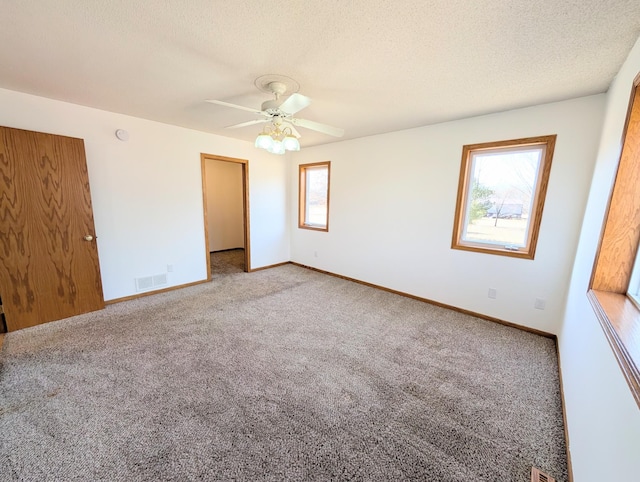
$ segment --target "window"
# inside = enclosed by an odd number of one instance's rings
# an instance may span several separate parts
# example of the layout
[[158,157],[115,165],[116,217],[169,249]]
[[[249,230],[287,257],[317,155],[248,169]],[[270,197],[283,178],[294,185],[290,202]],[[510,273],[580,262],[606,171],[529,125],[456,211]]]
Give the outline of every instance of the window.
[[627,294],[632,300],[639,309],[640,307],[640,250],[638,250],[636,256],[634,264],[631,273]]
[[596,257],[589,290],[587,295],[637,403],[640,408],[640,308],[638,292],[640,283],[640,255],[638,249],[640,238],[640,120],[640,74],[635,80],[623,136],[622,150]]
[[556,135],[470,145],[463,148],[452,248],[530,259],[534,258],[537,240],[556,137]]
[[299,227],[301,228],[322,231],[328,231],[329,197],[330,162],[319,162],[321,163],[305,164],[299,166]]

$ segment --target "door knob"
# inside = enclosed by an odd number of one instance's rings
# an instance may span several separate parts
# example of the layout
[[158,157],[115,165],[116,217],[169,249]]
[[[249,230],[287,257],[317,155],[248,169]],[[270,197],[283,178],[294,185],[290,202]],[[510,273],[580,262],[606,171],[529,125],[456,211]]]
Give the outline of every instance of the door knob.
[[84,240],[89,241],[91,241],[95,238],[91,235],[85,235],[84,238]]

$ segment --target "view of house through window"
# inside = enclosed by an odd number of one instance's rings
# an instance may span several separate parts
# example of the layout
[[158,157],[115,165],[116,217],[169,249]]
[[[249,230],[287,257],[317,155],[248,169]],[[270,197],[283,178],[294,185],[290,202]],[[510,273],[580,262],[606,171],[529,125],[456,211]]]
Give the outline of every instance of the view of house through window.
[[469,146],[464,146],[453,244],[454,248],[493,252],[500,254],[508,253],[521,257],[533,258],[536,239],[554,144],[555,136],[544,137]]
[[305,164],[300,166],[299,197],[300,195],[299,220],[299,227],[309,229],[328,230],[329,182],[330,162],[322,162],[324,163]]

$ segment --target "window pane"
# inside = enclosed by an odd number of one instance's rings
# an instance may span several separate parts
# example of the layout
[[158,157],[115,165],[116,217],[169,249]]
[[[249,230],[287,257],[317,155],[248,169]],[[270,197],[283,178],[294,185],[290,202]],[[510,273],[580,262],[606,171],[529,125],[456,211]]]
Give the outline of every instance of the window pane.
[[469,185],[461,240],[468,242],[476,242],[495,245],[515,249],[527,246],[536,187],[540,165],[544,155],[544,147],[537,146],[526,148],[490,151],[483,151],[472,153],[471,158]]
[[328,168],[325,166],[306,168],[306,184],[305,215],[305,224],[313,226],[326,226],[327,222],[327,204],[328,182]]
[[299,201],[298,224],[299,228],[328,232],[329,202],[330,161],[314,163],[299,165]]
[[638,249],[633,269],[632,270],[628,290],[628,295],[638,304],[640,304],[640,249]]
[[543,136],[468,145],[463,146],[452,243],[451,248],[534,260],[543,207],[557,135]]

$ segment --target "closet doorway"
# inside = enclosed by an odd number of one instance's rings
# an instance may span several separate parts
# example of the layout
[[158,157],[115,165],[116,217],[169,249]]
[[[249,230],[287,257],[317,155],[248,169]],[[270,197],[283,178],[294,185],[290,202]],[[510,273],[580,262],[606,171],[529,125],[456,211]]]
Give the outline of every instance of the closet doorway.
[[250,271],[249,209],[248,186],[248,160],[239,159],[209,154],[201,154],[206,254],[208,279],[218,275]]

